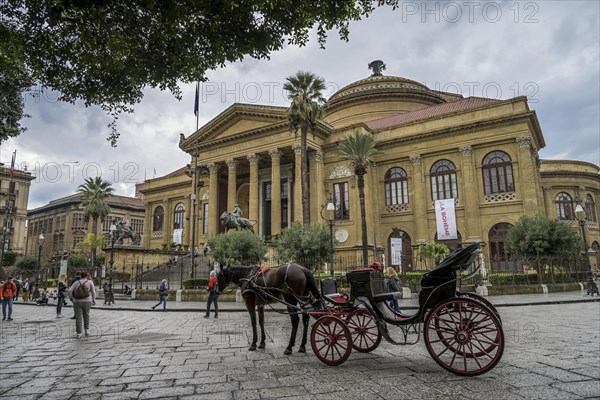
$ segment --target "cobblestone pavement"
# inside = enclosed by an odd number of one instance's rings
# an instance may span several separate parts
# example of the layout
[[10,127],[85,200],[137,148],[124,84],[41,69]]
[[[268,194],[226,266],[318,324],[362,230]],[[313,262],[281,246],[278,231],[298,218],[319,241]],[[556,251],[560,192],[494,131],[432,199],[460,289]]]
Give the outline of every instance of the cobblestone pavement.
[[68,318],[54,319],[53,308],[15,305],[14,321],[0,323],[0,399],[269,399],[485,399],[598,399],[600,395],[600,302],[589,302],[500,307],[506,340],[503,358],[494,370],[482,376],[466,378],[447,373],[433,361],[422,342],[411,346],[394,346],[384,341],[376,350],[367,354],[353,352],[347,362],[337,367],[330,367],[320,362],[309,347],[306,354],[283,355],[289,332],[289,317],[273,313],[266,314],[268,338],[266,350],[248,352],[249,316],[241,312],[222,312],[219,319],[204,319],[201,312],[160,312],[148,313],[136,311],[92,309],[91,337],[83,339],[73,339],[74,321]]

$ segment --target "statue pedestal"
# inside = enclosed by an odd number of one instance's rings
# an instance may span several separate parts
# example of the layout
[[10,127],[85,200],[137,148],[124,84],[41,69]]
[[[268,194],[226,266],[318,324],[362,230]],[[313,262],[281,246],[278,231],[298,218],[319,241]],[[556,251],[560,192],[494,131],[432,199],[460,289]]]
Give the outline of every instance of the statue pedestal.
[[180,289],[176,291],[176,302],[181,302],[182,300],[182,294],[183,290],[181,289]]

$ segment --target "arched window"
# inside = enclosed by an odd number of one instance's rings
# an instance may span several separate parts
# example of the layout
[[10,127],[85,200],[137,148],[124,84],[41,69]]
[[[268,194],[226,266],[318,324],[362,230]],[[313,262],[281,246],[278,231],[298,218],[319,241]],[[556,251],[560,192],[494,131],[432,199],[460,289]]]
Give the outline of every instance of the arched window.
[[430,171],[431,179],[432,200],[440,200],[444,199],[457,198],[457,188],[456,169],[453,163],[448,160],[440,160],[434,163]]
[[574,213],[573,202],[571,196],[565,192],[561,192],[555,197],[556,211],[558,219],[567,220],[574,220]]
[[588,194],[587,193],[585,200],[585,208],[586,216],[587,220],[595,222],[597,221],[596,210],[594,201],[592,195]]
[[509,155],[501,151],[493,151],[484,157],[482,168],[484,187],[484,191],[486,195],[495,193],[514,192],[514,184],[511,157]]
[[[392,266],[398,271],[412,271],[416,266],[414,265],[411,238],[406,232],[398,228],[393,228],[393,232],[388,239],[388,243],[387,266]],[[397,252],[400,248],[401,253],[398,256]],[[396,246],[399,240],[400,242],[400,246]],[[393,249],[396,254],[391,254]]]
[[398,167],[394,167],[387,171],[384,179],[385,193],[386,206],[402,204],[408,204],[408,184],[407,175],[404,169]]
[[184,225],[185,215],[185,208],[183,204],[184,203],[178,203],[175,208],[174,213],[174,224],[173,228],[176,229],[183,229]]
[[164,217],[164,210],[162,206],[159,206],[155,208],[153,215],[153,232],[158,232],[162,231],[163,227]]
[[519,262],[511,259],[507,256],[505,246],[506,239],[509,231],[512,227],[512,225],[508,223],[498,223],[491,228],[488,234],[489,246],[489,254],[490,258],[489,263],[492,272],[521,272],[521,266]]

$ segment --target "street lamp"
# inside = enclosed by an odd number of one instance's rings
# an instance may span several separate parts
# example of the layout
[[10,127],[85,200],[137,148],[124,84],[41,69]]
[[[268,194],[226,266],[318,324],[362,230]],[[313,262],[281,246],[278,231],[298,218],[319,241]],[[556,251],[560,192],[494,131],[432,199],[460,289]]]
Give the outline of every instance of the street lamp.
[[2,227],[3,235],[2,246],[0,252],[0,270],[1,270],[3,263],[4,252],[6,244],[6,236],[9,230],[10,229],[6,227],[7,219],[5,219],[3,229]]
[[587,242],[585,231],[586,219],[586,215],[585,211],[582,206],[579,199],[576,199],[576,203],[575,214],[576,218],[579,222],[581,228],[583,245],[584,261],[586,267],[587,277],[587,295],[593,296],[594,293],[600,296],[599,289],[594,281],[589,258],[588,250],[589,248]]
[[35,286],[34,291],[32,295],[32,298],[34,301],[40,298],[39,285],[40,272],[41,258],[42,247],[44,242],[45,236],[44,238],[43,231],[39,234],[38,241],[38,256],[36,266],[36,273]]
[[115,224],[111,223],[110,227],[111,247],[111,257],[109,263],[110,268],[109,269],[109,277],[108,290],[106,296],[105,303],[109,305],[114,303],[113,280],[114,253],[114,248],[116,236],[115,234],[117,229]]
[[[335,220],[335,207],[334,200],[329,197],[327,204],[322,206],[320,212],[321,218],[329,223],[330,237],[329,257],[330,261],[330,274],[332,278],[334,275],[334,253],[333,232],[333,228]],[[324,209],[331,213],[332,217],[327,219],[323,214]]]

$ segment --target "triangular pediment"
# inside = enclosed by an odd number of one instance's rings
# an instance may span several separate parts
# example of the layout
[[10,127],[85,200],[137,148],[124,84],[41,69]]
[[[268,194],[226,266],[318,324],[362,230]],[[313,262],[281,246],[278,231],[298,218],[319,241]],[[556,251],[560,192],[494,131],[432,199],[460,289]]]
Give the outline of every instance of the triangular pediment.
[[194,146],[197,142],[206,145],[212,142],[217,142],[224,139],[231,140],[239,136],[240,140],[250,132],[254,132],[273,127],[286,123],[286,107],[278,107],[242,104],[236,103],[225,110],[187,138],[184,138],[180,144],[180,148],[185,151]]

